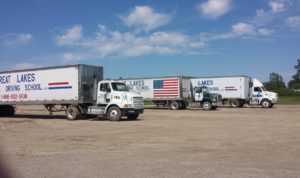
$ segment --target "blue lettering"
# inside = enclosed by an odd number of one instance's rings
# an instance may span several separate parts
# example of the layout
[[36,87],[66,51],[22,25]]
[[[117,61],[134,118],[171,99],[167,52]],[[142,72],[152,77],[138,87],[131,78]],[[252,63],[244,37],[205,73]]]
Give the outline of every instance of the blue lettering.
[[11,76],[9,75],[7,76],[0,76],[0,82],[1,84],[5,84],[10,83],[10,80]]
[[20,85],[7,85],[9,86],[5,86],[5,91],[8,92],[20,91]]
[[213,85],[213,80],[201,80],[203,81],[198,81],[198,85],[201,86],[202,86],[205,85],[203,86],[208,85]]
[[25,86],[25,91],[31,91],[38,90],[42,90],[41,84],[28,84],[26,85]]
[[29,73],[27,74],[23,74],[19,75],[21,76],[17,75],[17,81],[18,83],[25,82],[34,82],[35,80],[35,74],[33,73]]

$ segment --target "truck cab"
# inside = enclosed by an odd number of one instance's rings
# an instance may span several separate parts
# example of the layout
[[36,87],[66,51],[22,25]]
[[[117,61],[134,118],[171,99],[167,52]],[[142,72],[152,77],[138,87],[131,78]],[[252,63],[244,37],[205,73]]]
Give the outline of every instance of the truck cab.
[[97,115],[106,115],[108,119],[117,121],[121,119],[122,116],[126,116],[130,119],[138,119],[139,114],[143,113],[144,104],[143,103],[143,97],[138,94],[129,91],[125,83],[117,81],[104,80],[98,83],[97,91],[96,106],[89,106],[87,113]]
[[218,106],[219,105],[221,104],[222,98],[220,94],[212,93],[210,93],[208,87],[204,86],[200,86],[198,87],[194,87],[192,91],[193,101],[196,102],[200,103],[203,109],[206,110],[216,109]]
[[260,81],[256,79],[253,79],[252,81],[253,85],[251,89],[251,95],[250,104],[256,105],[260,105],[264,108],[269,108],[274,107],[272,106],[278,102],[278,94],[274,92],[267,91],[266,89]]

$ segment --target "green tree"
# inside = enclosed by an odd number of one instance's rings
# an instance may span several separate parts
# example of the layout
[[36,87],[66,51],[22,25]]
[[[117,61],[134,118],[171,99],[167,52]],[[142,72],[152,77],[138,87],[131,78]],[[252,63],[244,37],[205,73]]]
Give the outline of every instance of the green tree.
[[296,69],[296,73],[297,74],[293,75],[292,79],[293,78],[288,84],[289,88],[292,89],[300,89],[300,59],[297,59],[297,65],[294,66],[294,68]]
[[283,78],[280,74],[273,72],[271,74],[270,72],[269,81],[265,83],[264,82],[264,86],[269,90],[276,91],[280,89],[286,88],[285,85],[284,80],[283,82]]

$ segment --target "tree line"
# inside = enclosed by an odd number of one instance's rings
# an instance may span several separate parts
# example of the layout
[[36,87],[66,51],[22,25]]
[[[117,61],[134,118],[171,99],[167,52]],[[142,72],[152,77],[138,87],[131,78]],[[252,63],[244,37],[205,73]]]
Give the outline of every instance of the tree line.
[[277,92],[279,95],[280,96],[300,96],[300,59],[297,59],[297,63],[294,67],[296,70],[296,74],[291,77],[293,78],[289,81],[287,87],[285,84],[283,80],[283,77],[279,74],[274,72],[270,73],[269,80],[269,81],[264,83],[265,88],[271,91]]

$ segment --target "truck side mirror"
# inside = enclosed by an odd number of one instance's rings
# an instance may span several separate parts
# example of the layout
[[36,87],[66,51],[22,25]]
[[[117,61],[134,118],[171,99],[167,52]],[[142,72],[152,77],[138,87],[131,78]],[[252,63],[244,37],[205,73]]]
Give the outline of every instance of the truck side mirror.
[[107,92],[110,93],[111,91],[111,89],[109,88],[107,88]]

